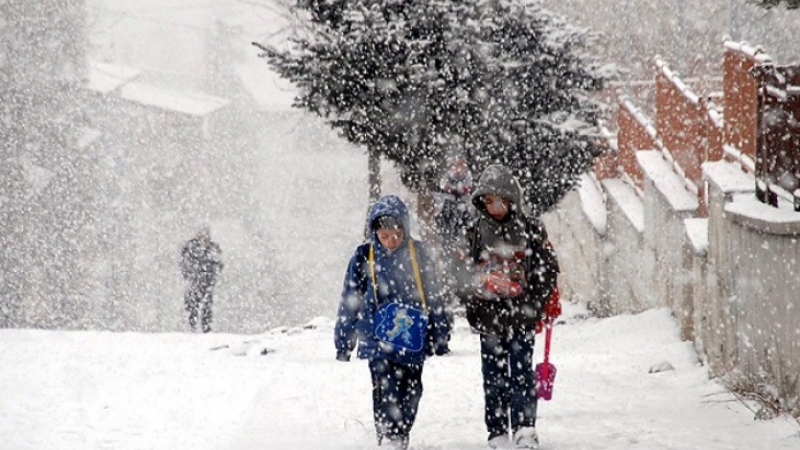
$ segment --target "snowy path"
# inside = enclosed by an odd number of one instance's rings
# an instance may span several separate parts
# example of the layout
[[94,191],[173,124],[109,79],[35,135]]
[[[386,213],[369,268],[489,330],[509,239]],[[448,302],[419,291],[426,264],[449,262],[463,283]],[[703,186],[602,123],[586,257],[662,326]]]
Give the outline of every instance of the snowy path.
[[[333,359],[331,321],[320,318],[317,329],[291,329],[252,336],[0,330],[0,450],[60,449],[328,450],[373,448],[368,369],[363,361],[340,363]],[[634,316],[581,320],[570,318],[581,311],[567,304],[566,323],[555,328],[553,358],[559,370],[553,402],[541,402],[539,427],[544,450],[615,449],[787,450],[800,448],[800,426],[786,418],[756,423],[751,412],[707,378],[705,368],[698,365],[689,344],[679,341],[676,327],[665,309]],[[485,441],[477,338],[461,322],[452,342],[453,354],[428,361],[424,375],[425,392],[412,438],[412,449],[483,449]],[[669,361],[676,370],[649,375],[651,365]]]

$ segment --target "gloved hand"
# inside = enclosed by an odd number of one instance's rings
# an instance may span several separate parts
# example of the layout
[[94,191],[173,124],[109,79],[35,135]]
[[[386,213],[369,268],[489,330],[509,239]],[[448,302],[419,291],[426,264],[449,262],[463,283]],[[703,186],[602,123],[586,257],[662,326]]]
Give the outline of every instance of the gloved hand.
[[508,297],[515,297],[521,294],[522,290],[522,285],[517,281],[512,281],[507,274],[501,272],[493,271],[487,275],[485,283],[486,289],[487,291],[499,296]]
[[549,300],[545,305],[544,311],[546,315],[549,320],[554,322],[562,313],[562,309],[560,301],[560,295],[559,290],[557,285],[553,291]]
[[560,295],[558,287],[557,285],[553,291],[550,298],[545,305],[544,308],[545,317],[536,323],[535,332],[537,334],[541,333],[548,324],[555,323],[556,319],[562,314],[562,309],[560,301]]
[[336,359],[337,361],[344,362],[349,362],[350,360],[350,354],[342,352],[337,352]]

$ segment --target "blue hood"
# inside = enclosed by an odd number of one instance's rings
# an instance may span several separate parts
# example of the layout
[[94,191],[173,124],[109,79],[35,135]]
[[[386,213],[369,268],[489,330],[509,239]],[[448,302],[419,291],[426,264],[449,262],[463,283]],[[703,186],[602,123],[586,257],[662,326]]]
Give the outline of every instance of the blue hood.
[[370,239],[377,244],[377,239],[373,225],[376,218],[383,216],[393,216],[400,220],[402,224],[406,238],[410,238],[410,221],[407,207],[401,199],[394,195],[388,195],[382,197],[372,205],[369,211],[367,219],[367,228],[369,229]]

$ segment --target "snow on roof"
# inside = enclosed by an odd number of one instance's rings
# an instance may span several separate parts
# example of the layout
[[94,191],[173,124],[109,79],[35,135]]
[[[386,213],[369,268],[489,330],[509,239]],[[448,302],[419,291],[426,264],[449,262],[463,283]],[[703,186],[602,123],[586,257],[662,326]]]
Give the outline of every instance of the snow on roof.
[[250,95],[260,110],[271,111],[279,111],[291,109],[297,90],[289,81],[282,78],[268,66],[267,62],[261,59],[257,59],[253,62],[237,65],[234,69],[244,88]]
[[726,161],[716,161],[714,162],[707,162],[702,164],[703,179],[711,182],[721,191],[725,194],[737,192],[750,192],[754,191],[755,181],[752,175],[742,170],[738,164]]
[[587,174],[582,174],[580,180],[578,190],[583,210],[586,215],[599,235],[605,235],[607,230],[607,212],[602,192],[591,176]]
[[616,203],[627,218],[640,234],[644,232],[644,209],[642,201],[636,194],[634,190],[631,186],[619,179],[605,179],[602,182],[608,194]]
[[752,194],[740,194],[733,197],[733,201],[725,205],[725,212],[731,215],[732,220],[743,225],[769,234],[784,235],[800,235],[800,213],[793,210],[792,205],[787,204],[778,208],[762,203]]
[[95,61],[90,61],[89,65],[88,88],[102,94],[106,94],[135,79],[143,72],[137,69],[120,65]]
[[637,160],[646,176],[652,180],[655,186],[662,194],[675,212],[683,212],[696,211],[699,207],[699,203],[697,197],[686,189],[684,181],[681,177],[672,170],[671,164],[664,159],[661,152],[657,150],[644,150],[636,152]]
[[745,42],[724,41],[724,47],[731,50],[740,52],[752,58],[759,63],[767,63],[772,61],[772,58],[759,47],[754,47]]
[[708,246],[708,218],[686,218],[684,222],[687,237],[696,255],[700,256],[704,256],[707,254]]
[[121,89],[120,97],[126,100],[144,105],[157,107],[166,110],[196,116],[204,116],[226,106],[230,102],[226,99],[193,92],[181,92],[158,87],[140,82],[130,82]]

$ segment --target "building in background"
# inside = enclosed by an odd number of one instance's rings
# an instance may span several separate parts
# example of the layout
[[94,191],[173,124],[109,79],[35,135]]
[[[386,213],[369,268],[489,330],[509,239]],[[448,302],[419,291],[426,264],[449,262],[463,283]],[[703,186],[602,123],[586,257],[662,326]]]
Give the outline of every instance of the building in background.
[[81,87],[85,79],[87,47],[84,0],[42,0],[34,2],[0,1],[0,165],[0,255],[0,326],[55,326],[70,321],[81,309],[84,275],[91,269],[83,264],[83,255],[93,250],[90,237],[92,202],[86,196],[92,183],[91,164],[86,153],[98,135],[86,128],[81,103]]

